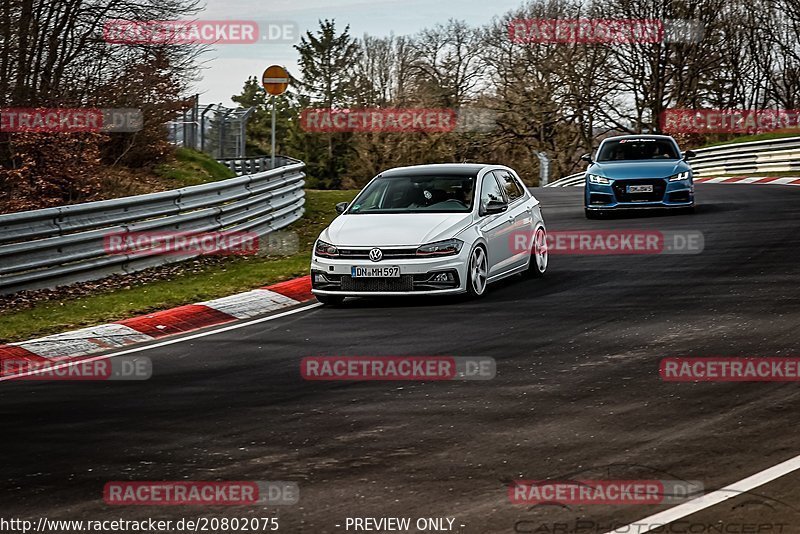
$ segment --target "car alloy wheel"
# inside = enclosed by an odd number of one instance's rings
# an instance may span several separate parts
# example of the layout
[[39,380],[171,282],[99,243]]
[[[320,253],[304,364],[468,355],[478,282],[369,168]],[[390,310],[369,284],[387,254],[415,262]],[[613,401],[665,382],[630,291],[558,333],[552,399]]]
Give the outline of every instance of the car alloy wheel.
[[467,282],[467,288],[469,293],[474,296],[479,296],[483,294],[485,290],[487,282],[488,266],[488,262],[485,250],[481,246],[477,246],[473,250],[470,256],[469,265],[469,278]]
[[530,269],[534,277],[540,277],[544,274],[547,268],[549,259],[546,232],[543,227],[538,227],[534,235],[532,252],[533,254],[531,269]]

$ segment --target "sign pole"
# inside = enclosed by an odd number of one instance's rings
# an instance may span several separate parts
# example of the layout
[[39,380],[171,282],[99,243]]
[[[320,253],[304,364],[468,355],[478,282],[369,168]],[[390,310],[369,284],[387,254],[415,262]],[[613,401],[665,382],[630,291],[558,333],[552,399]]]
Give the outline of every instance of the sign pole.
[[539,187],[544,186],[548,184],[549,174],[549,166],[550,160],[545,152],[537,152],[536,154],[540,161],[540,180]]
[[275,158],[276,154],[276,108],[275,98],[274,94],[271,98],[272,109],[271,126],[271,169],[276,169],[276,162]]
[[271,95],[271,104],[272,108],[271,123],[271,167],[273,170],[276,166],[276,102],[275,97],[284,93],[288,87],[290,80],[290,76],[288,72],[284,67],[277,65],[272,65],[266,69],[262,75],[262,85],[267,93]]

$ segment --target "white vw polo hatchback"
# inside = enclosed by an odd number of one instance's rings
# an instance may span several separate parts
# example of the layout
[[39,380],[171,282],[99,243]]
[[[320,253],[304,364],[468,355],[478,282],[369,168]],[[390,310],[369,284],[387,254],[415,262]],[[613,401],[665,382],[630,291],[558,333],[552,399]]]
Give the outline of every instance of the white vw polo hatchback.
[[523,271],[538,277],[546,271],[548,259],[545,227],[538,200],[530,193],[513,170],[505,166],[474,164],[439,164],[397,168],[386,171],[373,178],[351,203],[338,203],[336,209],[340,214],[320,235],[315,244],[311,264],[312,291],[321,303],[340,304],[345,297],[468,293],[473,296],[483,295],[487,284]]

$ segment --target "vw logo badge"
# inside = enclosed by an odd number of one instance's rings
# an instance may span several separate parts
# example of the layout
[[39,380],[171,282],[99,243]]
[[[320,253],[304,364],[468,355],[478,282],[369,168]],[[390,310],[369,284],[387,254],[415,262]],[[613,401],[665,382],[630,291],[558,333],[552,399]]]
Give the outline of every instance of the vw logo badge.
[[369,255],[369,259],[374,262],[378,262],[382,259],[383,255],[382,251],[378,248],[374,248],[370,250]]

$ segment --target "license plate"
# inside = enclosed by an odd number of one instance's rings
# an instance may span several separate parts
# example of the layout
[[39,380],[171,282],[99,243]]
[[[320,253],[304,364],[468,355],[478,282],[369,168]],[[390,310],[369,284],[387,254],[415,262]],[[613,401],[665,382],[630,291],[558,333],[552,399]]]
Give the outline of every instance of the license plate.
[[654,190],[652,185],[630,185],[626,187],[628,193],[652,193]]
[[351,266],[351,276],[354,278],[374,278],[372,277],[391,278],[400,277],[400,271],[399,266]]

